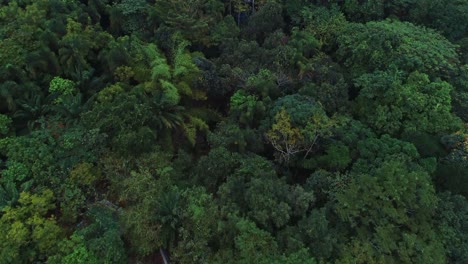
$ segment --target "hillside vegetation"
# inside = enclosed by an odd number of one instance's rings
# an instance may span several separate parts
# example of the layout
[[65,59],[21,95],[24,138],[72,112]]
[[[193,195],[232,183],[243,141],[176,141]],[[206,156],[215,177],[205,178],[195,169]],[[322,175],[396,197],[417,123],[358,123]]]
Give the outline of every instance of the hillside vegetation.
[[163,251],[171,263],[319,264],[376,263],[468,263],[468,0],[90,0],[0,0],[0,263],[96,264],[101,263],[157,263]]

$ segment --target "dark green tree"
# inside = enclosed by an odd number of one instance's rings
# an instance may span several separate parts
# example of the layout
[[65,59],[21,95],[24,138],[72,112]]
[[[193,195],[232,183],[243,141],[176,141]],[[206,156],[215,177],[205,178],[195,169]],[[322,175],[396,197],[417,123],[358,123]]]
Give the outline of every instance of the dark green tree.
[[366,74],[356,79],[355,84],[360,90],[356,102],[356,111],[360,119],[368,123],[369,126],[381,133],[387,133],[393,135],[398,135],[403,132],[426,132],[436,134],[453,131],[460,127],[461,123],[459,119],[451,113],[451,91],[453,88],[449,83],[438,80],[431,82],[428,75],[417,72],[413,72],[406,78],[402,77],[403,72],[393,71],[381,72],[378,71],[371,74]]
[[157,0],[155,4],[155,13],[161,21],[161,23],[170,27],[174,30],[180,31],[185,38],[197,44],[210,45],[213,41],[213,37],[211,35],[210,29],[222,21],[223,18],[222,14],[223,8],[222,2],[215,0],[191,0],[187,1],[177,0],[171,0],[167,1],[163,0]]
[[456,53],[455,46],[442,36],[433,30],[417,26],[407,22],[401,22],[393,20],[385,20],[377,22],[369,22],[365,24],[352,23],[347,26],[338,38],[339,47],[336,54],[339,61],[345,65],[354,77],[377,70],[384,70],[393,65],[406,72],[410,72],[417,71],[428,74],[432,77],[442,77],[449,78],[457,73],[458,57]]
[[337,200],[336,211],[342,221],[348,224],[351,231],[349,241],[340,254],[340,263],[346,263],[352,261],[359,263],[404,263],[423,262],[442,263],[446,260],[443,245],[438,239],[434,228],[435,224],[432,216],[436,207],[437,199],[428,173],[423,170],[410,167],[400,160],[396,159],[392,161],[384,161],[380,166],[365,173],[353,175],[350,183],[342,193],[337,194]]

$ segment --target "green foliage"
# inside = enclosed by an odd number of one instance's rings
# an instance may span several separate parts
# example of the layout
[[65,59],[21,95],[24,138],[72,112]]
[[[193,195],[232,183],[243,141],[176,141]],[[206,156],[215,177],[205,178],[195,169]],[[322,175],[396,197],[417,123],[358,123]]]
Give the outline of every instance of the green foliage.
[[61,203],[60,204],[62,214],[61,221],[67,223],[75,223],[79,217],[81,217],[85,207],[86,198],[84,192],[77,186],[70,184],[64,184],[62,194],[60,198]]
[[[344,14],[345,12],[348,18],[354,21],[360,21],[379,20],[385,17],[385,1],[381,0],[367,0],[363,1],[353,0],[345,0],[342,7]],[[399,1],[394,1],[397,2]]]
[[63,252],[63,256],[59,255],[48,257],[48,263],[81,264],[89,263],[94,264],[100,263],[99,259],[90,251],[86,247],[84,237],[78,235],[74,233],[69,240],[64,240],[60,245],[61,249],[64,253]]
[[10,131],[10,127],[12,122],[11,118],[5,115],[1,114],[0,115],[0,134],[2,135],[6,135]]
[[218,208],[211,195],[207,193],[203,188],[194,188],[192,189],[188,189],[183,193],[184,205],[185,203],[184,209],[182,226],[178,231],[177,245],[173,250],[174,260],[183,263],[198,263],[207,262],[212,252],[210,245],[213,241],[214,236],[218,230]]
[[[268,139],[276,150],[280,153],[281,157],[284,161],[288,162],[291,156],[299,152],[309,151],[308,145],[303,141],[306,141],[303,134],[300,129],[292,126],[290,117],[284,109],[283,109],[275,115],[275,122],[270,130],[268,131],[267,136]],[[315,143],[313,139],[312,144]]]
[[[296,52],[304,56],[305,57],[309,57],[313,54],[317,52],[318,48],[320,48],[320,44],[318,40],[311,34],[310,33],[303,30],[300,30],[296,27],[292,29],[291,39],[288,43],[288,44],[296,49]],[[297,59],[299,63],[302,61],[301,58],[294,58],[294,55],[293,58],[289,58],[291,59]]]
[[215,44],[226,42],[231,40],[237,38],[240,33],[240,29],[237,26],[233,17],[231,16],[226,16],[218,23],[217,23],[211,34],[212,34],[212,39]]
[[240,234],[235,238],[235,243],[236,247],[239,251],[240,263],[266,263],[265,256],[271,254],[277,250],[277,246],[273,238],[269,233],[256,227],[254,223],[250,221],[246,220],[238,219],[240,220],[236,225],[237,230],[238,228]]
[[335,0],[331,1],[279,0],[117,0],[62,1],[58,0],[0,0],[0,263],[157,263],[163,251],[175,263],[467,263],[467,219],[468,141],[466,124],[468,111],[467,24],[468,5],[466,0]]
[[255,124],[254,121],[259,119],[257,118],[262,116],[262,111],[263,113],[265,108],[263,103],[258,101],[256,96],[249,95],[243,90],[239,90],[230,98],[230,108],[231,116],[235,117],[239,119],[239,123],[247,125],[251,125]]
[[176,0],[165,1],[161,0],[157,0],[155,4],[155,13],[162,22],[175,30],[179,30],[187,40],[206,45],[210,45],[212,40],[210,36],[210,29],[214,27],[222,18],[222,13],[223,6],[219,1],[213,0],[192,0],[188,1]]
[[456,133],[456,134],[444,136],[442,142],[449,151],[448,155],[442,158],[437,167],[436,173],[438,185],[443,189],[447,190],[455,194],[461,194],[466,196],[468,193],[468,189],[464,183],[468,178],[467,166],[468,166],[467,160],[468,154],[468,143],[466,134],[460,133]]
[[[173,170],[170,166],[170,155],[157,151],[140,155],[138,159],[131,162],[128,160],[122,162],[118,157],[110,157],[104,162],[105,166],[103,173],[108,176],[113,191],[118,197],[118,202],[124,206],[124,210],[114,212],[115,215],[113,219],[115,228],[114,232],[122,230],[130,249],[124,252],[130,252],[134,255],[145,256],[155,251],[160,247],[170,245],[175,237],[175,231],[178,226],[177,220],[181,212],[177,207],[179,206],[178,199],[180,192],[176,187],[172,187],[171,182],[171,176],[173,176]],[[118,225],[117,213],[119,213],[120,225]],[[109,174],[109,172],[119,172],[117,173]],[[130,166],[135,169],[130,171]],[[125,167],[126,162],[129,167]],[[120,232],[115,234],[120,236]]]
[[271,107],[270,113],[270,117],[273,118],[280,112],[284,110],[289,116],[290,114],[292,124],[296,126],[305,127],[308,123],[310,118],[316,114],[323,114],[323,111],[320,106],[315,102],[313,98],[308,97],[295,94],[296,95],[289,95],[282,97],[275,101],[274,107]]
[[248,128],[246,129],[241,129],[236,123],[232,122],[221,122],[215,131],[208,134],[208,141],[213,149],[219,147],[223,147],[229,150],[238,152],[243,153],[247,151],[258,152],[262,150],[264,146],[260,135],[254,130]]
[[284,25],[282,14],[282,5],[274,1],[268,1],[259,11],[254,13],[249,19],[248,25],[243,29],[243,34],[249,39],[257,39],[261,42],[265,38],[266,34],[271,33],[277,29],[281,29]]
[[30,179],[30,172],[28,168],[22,163],[9,160],[5,163],[6,167],[1,173],[0,186],[0,191],[2,200],[0,206],[2,209],[6,206],[15,204],[19,198],[21,192],[24,192],[29,190],[33,184],[34,180]]
[[231,263],[300,263],[312,264],[316,263],[313,257],[311,257],[307,249],[303,248],[290,254],[282,254],[278,253],[278,245],[272,236],[267,232],[257,227],[255,224],[248,220],[244,219],[235,219],[236,223],[235,227],[238,233],[238,234],[235,238],[235,255],[236,261],[234,262],[228,259],[222,260]]
[[464,1],[451,1],[445,0],[427,1],[429,0],[417,1],[413,0],[411,1],[397,1],[392,7],[394,13],[398,14],[407,9],[405,18],[414,23],[422,24],[435,29],[441,32],[450,40],[454,41],[464,37],[464,32],[466,32],[467,26],[467,18],[468,4]]
[[121,232],[117,220],[117,212],[109,202],[104,201],[93,206],[88,212],[89,224],[83,228],[76,231],[77,235],[82,237],[84,246],[79,244],[78,248],[71,248],[70,255],[66,255],[63,260],[75,261],[73,255],[78,253],[76,250],[80,250],[78,254],[86,254],[83,256],[91,259],[89,260],[97,259],[101,263],[126,263],[127,258],[123,242],[121,238]]
[[[361,140],[357,142],[358,160],[353,165],[353,170],[359,173],[363,173],[369,170],[369,167],[373,167],[378,166],[383,163],[389,158],[406,162],[417,162],[419,158],[419,154],[414,145],[391,137],[387,135],[384,135],[379,138],[369,138]],[[434,170],[427,170],[431,172]]]
[[161,84],[163,91],[163,95],[161,100],[163,104],[166,104],[170,106],[174,106],[178,104],[180,100],[180,96],[178,92],[176,87],[169,82],[161,80]]
[[[140,255],[144,256],[154,251],[160,247],[169,245],[172,241],[177,222],[178,212],[177,207],[177,192],[170,190],[166,190],[164,197],[162,194],[160,188],[156,187],[158,183],[149,173],[133,173],[123,184],[124,192],[122,198],[128,205],[122,217],[123,225],[127,239],[129,240],[133,251]],[[158,196],[158,200],[150,198]]]
[[3,209],[3,213],[0,219],[0,245],[0,261],[6,263],[29,263],[34,260],[46,260],[47,256],[55,254],[58,250],[57,245],[62,236],[63,231],[57,224],[54,216],[49,214],[49,211],[55,208],[53,201],[54,197],[52,191],[45,189],[42,193],[34,194],[22,192],[20,196],[17,207],[12,207],[8,206]]
[[279,179],[272,166],[272,163],[259,156],[253,155],[242,160],[240,166],[231,174],[226,178],[226,182],[221,185],[218,191],[221,199],[226,206],[224,210],[233,211],[240,211],[244,213],[262,227],[271,230],[285,226],[293,215],[299,215],[307,210],[310,204],[314,199],[313,194],[305,191],[299,187],[292,187],[287,185],[284,178]]
[[348,147],[342,144],[338,143],[339,144],[332,144],[325,149],[326,155],[319,157],[318,160],[319,164],[320,164],[329,170],[344,170],[349,165],[351,161],[350,152]]
[[455,46],[439,34],[430,29],[416,26],[410,23],[390,20],[375,22],[370,22],[366,24],[349,24],[338,38],[339,47],[337,51],[337,58],[349,69],[353,76],[357,76],[377,70],[384,70],[393,65],[402,70],[409,73],[415,71],[428,74],[434,77],[448,77],[456,74],[458,61]]
[[399,72],[375,72],[371,74],[363,75],[356,80],[356,86],[361,89],[357,100],[358,115],[377,131],[393,135],[397,135],[403,132],[426,132],[436,134],[453,131],[460,127],[460,120],[451,113],[451,100],[450,93],[453,88],[449,83],[438,80],[431,82],[428,75],[417,72],[413,72],[405,80],[401,76]]
[[278,153],[280,161],[284,161],[288,163],[292,157],[299,153],[303,153],[305,158],[311,153],[317,141],[321,137],[325,137],[330,136],[331,129],[334,125],[334,120],[330,119],[319,105],[318,105],[311,99],[304,96],[294,95],[283,97],[277,100],[271,111],[274,115],[274,122],[266,134],[267,139],[273,146]]
[[468,245],[468,238],[466,230],[468,223],[468,204],[466,199],[464,196],[454,195],[448,192],[444,192],[439,195],[440,201],[436,213],[436,220],[438,224],[438,230],[440,233],[443,244],[447,253],[447,260],[452,263],[462,263],[468,259],[467,251]]
[[200,158],[197,165],[194,169],[194,173],[196,177],[196,182],[200,183],[204,186],[211,191],[216,191],[220,184],[224,182],[229,175],[240,165],[238,159],[241,157],[236,153],[229,152],[229,151],[222,147],[214,148],[207,155]]
[[[145,27],[145,19],[148,15],[149,6],[147,2],[143,0],[121,0],[120,3],[115,3],[113,7],[116,12],[113,13],[113,22],[120,24],[123,32],[128,33],[132,33],[137,32],[142,33]],[[115,21],[118,19],[119,21]]]
[[277,98],[279,93],[278,89],[278,85],[276,81],[277,77],[273,73],[267,69],[261,69],[258,73],[249,77],[246,82],[247,88],[255,93],[260,95],[264,98],[268,97]]
[[97,100],[102,103],[107,102],[111,102],[114,100],[120,95],[124,93],[124,89],[121,85],[117,84],[113,84],[102,89],[97,95]]
[[151,64],[151,76],[154,81],[158,81],[160,79],[169,79],[171,78],[171,74],[169,65],[167,63],[166,58],[161,55],[157,50],[155,46],[156,45],[149,45],[147,49],[147,52],[148,56],[152,59],[150,66]]
[[349,86],[341,70],[339,65],[333,62],[332,59],[324,54],[317,54],[315,57],[307,61],[301,62],[299,64],[300,70],[299,74],[304,82],[304,86],[299,89],[299,93],[313,98],[322,105],[325,111],[330,114],[345,109],[349,104],[348,100]]
[[39,37],[42,30],[45,26],[45,19],[44,19],[46,11],[43,7],[44,1],[39,1],[34,3],[30,3],[26,9],[24,5],[20,6],[16,1],[12,1],[7,4],[3,4],[0,8],[0,21],[2,30],[0,30],[0,47],[2,51],[0,58],[2,62],[1,68],[6,70],[10,68],[20,69],[26,66],[26,56],[31,53],[40,49],[40,42]]
[[335,45],[337,38],[342,32],[347,25],[347,21],[342,13],[335,9],[330,9],[323,7],[319,7],[313,6],[311,7],[307,7],[301,10],[301,22],[305,24],[305,33],[309,34],[315,38],[319,47],[322,46],[328,48]]
[[72,81],[58,77],[54,77],[51,81],[49,87],[49,92],[52,93],[56,93],[60,95],[64,95],[64,96],[73,94],[75,90],[74,84]]
[[247,73],[254,73],[263,68],[267,68],[273,66],[268,63],[266,52],[256,41],[248,41],[242,38],[242,40],[225,43],[222,47],[222,53],[219,59],[222,64],[231,65],[232,70],[236,69],[236,72],[233,73],[237,75],[241,74],[239,77],[243,79]]
[[367,22],[373,20],[380,20],[390,17],[408,21],[433,28],[443,33],[448,39],[453,40],[461,38],[466,30],[467,25],[466,20],[466,16],[468,5],[465,1],[435,0],[395,0],[391,1],[375,0],[367,0],[363,1],[351,0],[340,1],[337,0],[333,1],[327,1],[334,4],[338,4],[341,10],[350,21]]
[[[368,173],[355,175],[343,193],[337,195],[337,205],[336,210],[341,219],[356,230],[354,237],[342,251],[342,262],[348,262],[350,257],[360,263],[379,262],[426,262],[441,263],[445,261],[445,256],[441,242],[434,239],[436,235],[434,231],[432,217],[437,199],[428,174],[424,171],[409,169],[402,161],[386,161],[380,166]],[[359,254],[361,258],[355,259],[355,254]]]
[[96,49],[103,48],[112,38],[109,33],[97,32],[91,25],[87,25],[88,20],[84,24],[82,24],[71,17],[66,18],[66,34],[60,39],[59,43],[60,47],[58,51],[60,66],[65,70],[66,76],[72,79],[75,79],[80,82],[83,82],[86,77],[86,74],[90,72],[91,68],[89,56],[93,54],[91,49]]
[[[55,160],[50,147],[39,137],[22,137],[6,138],[0,141],[0,149],[3,155],[7,156],[12,165],[21,163],[28,171],[26,180],[33,179],[36,183],[55,182],[59,179],[50,178],[55,165]],[[51,138],[45,138],[50,140],[49,142],[53,145]],[[39,160],[42,162],[35,162]],[[14,174],[16,178],[16,173],[14,173]]]
[[111,140],[113,148],[123,153],[128,152],[128,147],[132,148],[137,147],[141,149],[148,149],[148,142],[154,141],[154,136],[141,133],[137,133],[143,123],[149,124],[152,117],[151,105],[144,103],[143,99],[134,94],[126,93],[117,95],[112,101],[105,101],[94,105],[93,109],[83,114],[83,121],[86,128],[93,129],[97,129],[102,132],[107,134]]
[[[468,64],[466,64],[461,67],[460,71],[460,75],[453,81],[454,89],[452,94],[453,112],[458,116],[465,122],[468,120],[467,110],[468,108],[468,88],[467,90],[468,84]],[[468,62],[467,59],[465,63]]]

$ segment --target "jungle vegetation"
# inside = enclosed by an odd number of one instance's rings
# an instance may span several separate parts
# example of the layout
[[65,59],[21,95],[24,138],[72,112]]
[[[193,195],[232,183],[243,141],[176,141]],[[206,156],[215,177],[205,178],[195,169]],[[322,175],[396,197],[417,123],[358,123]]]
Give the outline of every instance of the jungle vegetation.
[[0,263],[94,264],[99,263],[153,263],[162,250],[173,263],[290,263],[368,263],[468,263],[468,0],[103,0],[0,0]]

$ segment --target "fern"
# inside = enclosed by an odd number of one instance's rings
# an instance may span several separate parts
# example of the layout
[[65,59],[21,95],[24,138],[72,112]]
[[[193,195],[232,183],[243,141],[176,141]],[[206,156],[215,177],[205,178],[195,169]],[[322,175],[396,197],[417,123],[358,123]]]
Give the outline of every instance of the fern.
[[170,68],[165,57],[161,55],[158,51],[157,47],[153,44],[149,44],[146,48],[146,53],[149,58],[151,61],[150,66],[151,64],[151,77],[153,81],[157,81],[159,79],[169,80],[171,77]]
[[176,47],[174,51],[173,58],[173,77],[176,78],[182,78],[188,75],[192,75],[200,73],[199,72],[199,70],[193,62],[190,53],[189,53],[185,50],[189,43],[186,41],[181,41]]
[[189,85],[185,82],[182,81],[177,84],[177,88],[180,93],[187,96],[192,97],[192,90]]
[[185,135],[188,140],[192,145],[192,146],[195,145],[196,141],[196,135],[197,131],[204,131],[204,132],[208,131],[209,127],[208,126],[202,119],[194,117],[191,117],[189,123],[184,125],[183,127]]
[[173,84],[169,82],[164,80],[160,80],[161,86],[162,84],[163,93],[162,102],[167,104],[173,106],[177,105],[180,101],[180,96],[177,89]]

